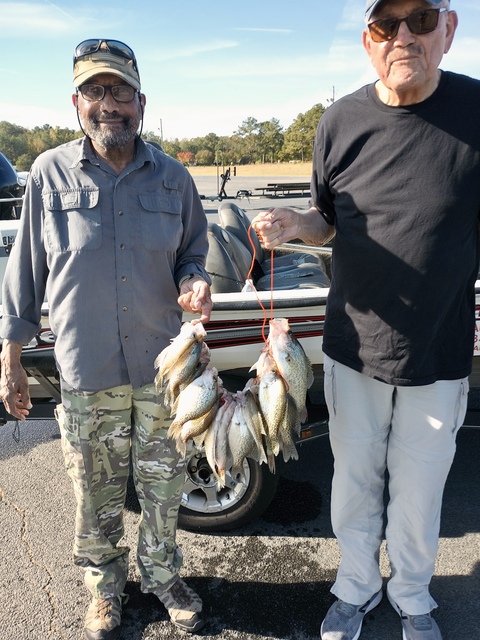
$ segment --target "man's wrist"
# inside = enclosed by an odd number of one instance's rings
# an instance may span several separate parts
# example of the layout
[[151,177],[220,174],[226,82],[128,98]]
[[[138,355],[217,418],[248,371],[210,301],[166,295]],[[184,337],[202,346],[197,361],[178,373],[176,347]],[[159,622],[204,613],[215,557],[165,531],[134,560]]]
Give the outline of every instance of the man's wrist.
[[21,356],[23,345],[19,343],[6,339],[4,339],[2,344],[1,361],[4,363],[8,363],[10,366],[15,365],[20,363]]
[[198,274],[191,273],[182,277],[179,282],[179,288],[186,282],[194,278],[200,278],[202,277]]

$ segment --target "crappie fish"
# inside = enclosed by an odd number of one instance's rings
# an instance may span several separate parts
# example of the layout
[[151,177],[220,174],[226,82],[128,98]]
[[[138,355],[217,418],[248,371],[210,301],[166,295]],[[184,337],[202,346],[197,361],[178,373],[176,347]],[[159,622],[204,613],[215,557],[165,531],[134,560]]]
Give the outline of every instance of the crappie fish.
[[282,451],[284,460],[286,462],[290,459],[298,460],[299,456],[294,442],[292,436],[292,432],[295,430],[298,423],[298,411],[295,403],[291,396],[287,392],[285,413],[280,425],[279,433],[280,449]]
[[255,440],[246,422],[244,411],[244,398],[242,392],[238,391],[236,395],[236,404],[235,408],[228,432],[228,446],[230,451],[232,471],[233,474],[241,472],[244,459],[252,456],[255,460],[256,448]]
[[259,407],[255,390],[252,384],[249,382],[244,390],[244,398],[243,402],[245,419],[255,441],[256,447],[258,454],[255,458],[260,464],[267,461],[267,457],[265,453],[262,436],[267,434],[266,427]]
[[258,382],[258,400],[260,408],[266,427],[267,454],[272,453],[278,455],[280,448],[279,433],[280,425],[284,415],[287,400],[286,397],[287,394],[285,384],[278,372],[273,361],[267,353],[264,359],[264,363],[263,372]]
[[[214,403],[210,409],[204,414],[197,418],[188,420],[181,428],[178,439],[185,445],[189,439],[195,440],[206,431],[213,421],[218,410],[220,397],[217,396]],[[196,442],[197,446],[198,442]]]
[[229,468],[233,475],[242,473],[244,460],[250,458],[260,463],[267,462],[271,471],[275,471],[275,456],[282,452],[285,461],[299,458],[291,432],[300,428],[301,420],[306,419],[306,393],[313,380],[311,366],[300,344],[293,336],[286,319],[270,320],[269,337],[252,369],[256,369],[257,376],[249,380],[243,390],[233,394],[225,389],[216,369],[210,367],[210,351],[204,341],[206,332],[199,320],[183,324],[179,335],[160,353],[155,362],[158,372],[155,380],[156,388],[163,396],[163,401],[173,417],[167,436],[175,439],[177,450],[185,455],[190,440],[197,449],[204,448],[207,460],[219,486],[224,488]]
[[228,463],[229,452],[228,449],[228,432],[235,409],[236,404],[234,396],[228,392],[224,392],[221,399],[220,406],[212,423],[209,427],[204,436],[204,447],[207,460],[220,488],[225,487],[225,476]]
[[218,371],[214,368],[207,368],[202,374],[188,385],[180,394],[174,404],[172,411],[175,416],[174,420],[170,426],[168,433],[169,437],[176,438],[181,429],[186,422],[200,418],[208,413],[218,399],[218,383],[219,385]]
[[312,384],[314,379],[311,365],[300,343],[292,333],[287,318],[269,320],[270,329],[267,341],[269,352],[273,359],[280,374],[286,383],[288,392],[295,402],[298,412],[298,423],[296,427],[298,433],[301,424],[307,420],[306,398],[307,390]]
[[163,388],[164,396],[164,400],[166,407],[171,409],[180,393],[185,389],[188,384],[201,375],[208,365],[210,361],[210,351],[207,345],[203,341],[199,342],[195,342],[184,353],[173,367],[165,374]]
[[182,355],[196,342],[202,341],[207,334],[201,322],[196,322],[187,322],[183,323],[179,333],[166,348],[161,351],[154,363],[154,367],[159,370],[157,375],[161,387],[163,384],[163,379],[165,375],[177,362]]

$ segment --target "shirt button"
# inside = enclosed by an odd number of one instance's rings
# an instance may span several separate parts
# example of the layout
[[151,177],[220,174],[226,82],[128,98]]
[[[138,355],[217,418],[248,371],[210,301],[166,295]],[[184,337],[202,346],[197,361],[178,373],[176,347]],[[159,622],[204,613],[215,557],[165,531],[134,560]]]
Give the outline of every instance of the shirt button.
[[127,279],[126,276],[122,276],[121,279],[122,282],[126,282]]
[[120,246],[120,247],[123,251],[125,248],[125,244],[122,243]]
[[118,215],[121,216],[123,215],[123,211],[119,210],[121,211],[118,211]]
[[124,306],[123,309],[124,312],[128,311],[128,307],[126,306]]
[[129,337],[128,335],[124,337],[125,341],[128,341]]

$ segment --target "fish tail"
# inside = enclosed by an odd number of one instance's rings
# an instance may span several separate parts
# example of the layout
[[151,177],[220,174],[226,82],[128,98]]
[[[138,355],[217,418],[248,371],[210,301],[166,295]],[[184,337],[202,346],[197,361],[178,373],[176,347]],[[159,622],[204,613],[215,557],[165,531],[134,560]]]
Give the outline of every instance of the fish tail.
[[298,452],[295,445],[292,440],[288,442],[284,442],[282,446],[283,458],[286,463],[289,459],[298,460],[299,458]]
[[280,439],[279,439],[277,434],[270,434],[270,443],[272,452],[274,456],[278,455],[278,454],[280,450]]
[[216,473],[214,470],[214,474],[217,479],[217,484],[220,489],[224,488],[226,483],[226,470],[224,469],[217,469]]

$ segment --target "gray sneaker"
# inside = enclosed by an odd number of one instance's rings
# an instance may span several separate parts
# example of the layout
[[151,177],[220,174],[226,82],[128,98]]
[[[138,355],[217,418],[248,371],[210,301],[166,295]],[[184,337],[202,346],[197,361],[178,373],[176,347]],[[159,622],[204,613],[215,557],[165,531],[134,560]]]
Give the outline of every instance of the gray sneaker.
[[430,613],[418,615],[409,615],[404,612],[387,593],[388,600],[394,609],[401,617],[403,636],[403,640],[442,640],[440,629]]
[[363,620],[365,615],[380,603],[382,596],[381,590],[376,593],[363,605],[356,605],[350,604],[339,599],[330,607],[321,626],[321,640],[358,640],[361,632]]

